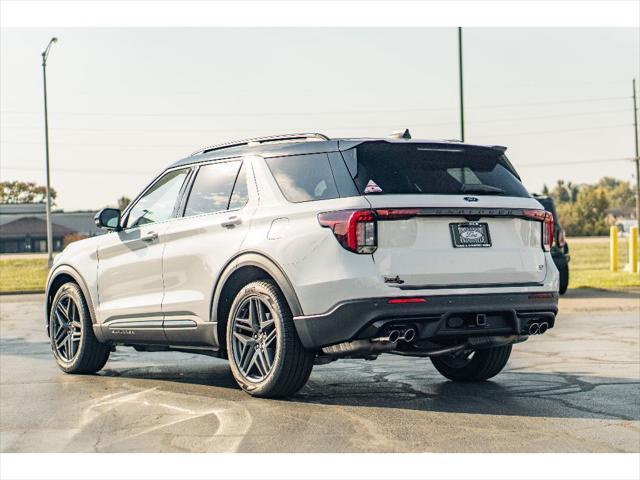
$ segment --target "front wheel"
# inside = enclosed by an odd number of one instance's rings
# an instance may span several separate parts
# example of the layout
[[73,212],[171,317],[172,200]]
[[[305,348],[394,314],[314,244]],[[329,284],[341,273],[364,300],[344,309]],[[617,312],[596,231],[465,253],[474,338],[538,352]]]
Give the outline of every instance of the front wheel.
[[67,282],[57,291],[52,303],[49,321],[49,331],[52,351],[57,364],[65,373],[80,374],[86,374],[98,372],[107,362],[110,352],[110,346],[99,342],[94,334],[92,322],[87,303],[78,285],[72,282]]
[[436,369],[444,376],[449,379],[455,381],[479,381],[486,380],[500,373],[507,363],[512,349],[511,345],[484,349],[468,352],[463,352],[433,357],[431,357],[431,361]]
[[226,340],[232,374],[241,388],[253,396],[270,398],[290,396],[302,388],[308,379],[313,366],[314,353],[304,349],[297,335],[289,307],[280,289],[272,281],[264,280],[249,283],[238,293],[231,307],[227,325]]

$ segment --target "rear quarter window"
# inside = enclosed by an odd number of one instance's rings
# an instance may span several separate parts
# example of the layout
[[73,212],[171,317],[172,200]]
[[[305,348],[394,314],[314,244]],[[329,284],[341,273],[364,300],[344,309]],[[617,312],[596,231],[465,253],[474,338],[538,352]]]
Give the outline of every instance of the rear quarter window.
[[266,159],[267,164],[284,196],[288,201],[296,203],[337,198],[340,196],[338,191],[327,153],[317,154],[299,155],[270,158]]

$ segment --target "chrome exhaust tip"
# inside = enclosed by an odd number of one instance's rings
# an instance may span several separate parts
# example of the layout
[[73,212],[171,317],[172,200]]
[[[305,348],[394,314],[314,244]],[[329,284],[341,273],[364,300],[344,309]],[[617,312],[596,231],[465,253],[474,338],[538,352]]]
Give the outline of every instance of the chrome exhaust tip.
[[529,327],[529,334],[532,335],[536,335],[539,333],[540,325],[537,323],[532,323]]
[[399,340],[400,336],[400,332],[397,330],[391,330],[388,334],[387,336],[388,342],[392,343],[396,343]]
[[407,342],[411,342],[415,339],[416,335],[415,329],[412,328],[408,328],[408,329],[404,331],[403,338],[403,340]]
[[547,322],[542,322],[540,325],[538,332],[538,334],[542,334],[546,332],[549,326]]

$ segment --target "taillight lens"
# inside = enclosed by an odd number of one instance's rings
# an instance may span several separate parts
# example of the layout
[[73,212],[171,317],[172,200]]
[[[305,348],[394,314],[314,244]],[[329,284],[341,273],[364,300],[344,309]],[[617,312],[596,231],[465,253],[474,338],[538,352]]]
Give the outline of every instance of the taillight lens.
[[545,251],[550,251],[554,240],[554,221],[552,213],[544,210],[524,210],[523,215],[529,218],[542,222],[542,246]]
[[319,223],[323,226],[331,229],[339,243],[346,249],[353,252],[363,254],[369,254],[374,253],[377,247],[377,225],[375,212],[371,210],[345,210],[341,211],[326,212],[318,214]]

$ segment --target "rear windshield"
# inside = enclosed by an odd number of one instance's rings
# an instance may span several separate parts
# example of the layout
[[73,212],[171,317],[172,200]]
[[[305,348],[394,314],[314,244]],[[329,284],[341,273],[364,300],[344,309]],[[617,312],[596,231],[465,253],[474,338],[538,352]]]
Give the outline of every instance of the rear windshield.
[[368,142],[344,153],[345,160],[360,194],[450,194],[501,195],[523,197],[531,196],[511,170],[510,164],[502,152],[490,148],[432,144],[402,144],[382,142]]

